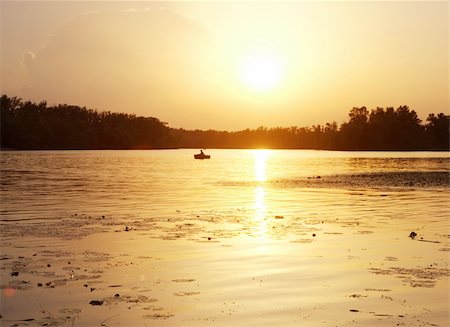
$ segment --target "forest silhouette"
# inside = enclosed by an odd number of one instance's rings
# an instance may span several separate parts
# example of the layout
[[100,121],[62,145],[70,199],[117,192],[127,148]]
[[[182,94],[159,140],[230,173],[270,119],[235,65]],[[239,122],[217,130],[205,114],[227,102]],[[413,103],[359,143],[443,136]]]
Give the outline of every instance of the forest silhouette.
[[152,117],[142,117],[124,113],[102,112],[77,106],[64,104],[49,107],[46,102],[35,103],[18,98],[1,95],[1,148],[30,150],[47,149],[140,149],[191,148],[247,148],[292,149],[355,150],[385,150],[389,151],[424,150],[449,150],[450,128],[450,116],[442,114],[429,114],[424,124],[418,117],[415,111],[407,106],[380,108],[369,110],[365,107],[353,107],[349,113],[349,120],[339,125],[335,122],[307,127],[284,127],[248,129],[234,132],[210,130],[191,130],[170,128],[168,124]]

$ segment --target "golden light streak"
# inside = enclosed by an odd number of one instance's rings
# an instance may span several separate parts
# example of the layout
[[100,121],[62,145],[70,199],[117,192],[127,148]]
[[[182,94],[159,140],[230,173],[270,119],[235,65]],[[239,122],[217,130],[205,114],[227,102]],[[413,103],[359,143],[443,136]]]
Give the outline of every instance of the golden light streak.
[[265,198],[265,192],[264,187],[258,186],[260,187],[255,188],[255,201],[254,205],[255,213],[254,219],[255,229],[255,233],[261,238],[265,238],[267,231],[266,209]]
[[256,150],[254,151],[255,161],[254,168],[255,180],[259,182],[262,182],[266,180],[266,161],[269,155],[269,151],[267,150]]
[[[261,238],[265,238],[268,230],[267,223],[266,210],[265,193],[265,189],[261,184],[255,188],[255,201],[254,205],[255,213],[254,219],[255,229],[256,234]],[[270,150],[254,150],[254,175],[255,181],[262,183],[267,179],[266,168],[266,161],[270,154]]]

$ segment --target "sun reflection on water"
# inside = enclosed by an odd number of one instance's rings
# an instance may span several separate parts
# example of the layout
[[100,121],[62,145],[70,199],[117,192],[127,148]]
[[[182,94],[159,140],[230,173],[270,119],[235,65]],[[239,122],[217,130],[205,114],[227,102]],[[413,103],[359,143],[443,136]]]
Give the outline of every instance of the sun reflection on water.
[[265,199],[265,191],[263,187],[259,187],[255,188],[255,202],[254,209],[255,207],[256,216],[259,217],[264,218],[266,210]]
[[[266,211],[265,190],[264,186],[261,184],[255,188],[254,192],[255,196],[254,207],[255,213],[254,218],[255,230],[256,234],[262,238],[266,236],[268,227],[267,224]],[[255,158],[254,165],[254,171],[255,181],[259,182],[263,182],[267,179],[266,172],[266,161],[269,155],[269,150],[254,150],[254,157]]]
[[262,182],[266,180],[266,161],[269,156],[270,152],[267,150],[255,150],[254,153],[255,161],[254,168],[255,180],[259,182]]

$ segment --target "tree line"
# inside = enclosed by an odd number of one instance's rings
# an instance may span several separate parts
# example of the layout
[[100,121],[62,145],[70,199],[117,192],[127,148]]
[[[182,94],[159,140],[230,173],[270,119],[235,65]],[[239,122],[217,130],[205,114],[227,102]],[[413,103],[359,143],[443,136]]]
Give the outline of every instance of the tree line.
[[46,102],[37,103],[3,95],[1,100],[1,147],[15,149],[152,149],[175,148],[270,148],[295,149],[360,150],[449,150],[450,130],[450,117],[442,113],[436,114],[429,114],[424,124],[418,117],[415,111],[406,106],[381,108],[369,110],[365,107],[355,107],[350,110],[348,121],[339,125],[335,122],[307,127],[284,127],[248,129],[234,132],[210,130],[190,130],[170,128],[166,123],[152,117],[143,117],[123,113],[101,112],[83,107],[64,104],[55,106],[48,106]]

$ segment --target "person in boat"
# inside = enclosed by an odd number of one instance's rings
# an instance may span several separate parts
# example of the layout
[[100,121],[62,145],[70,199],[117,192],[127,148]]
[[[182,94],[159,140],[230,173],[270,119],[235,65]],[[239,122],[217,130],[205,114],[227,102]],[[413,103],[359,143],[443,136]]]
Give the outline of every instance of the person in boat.
[[203,150],[200,150],[200,154],[203,155],[204,155]]

